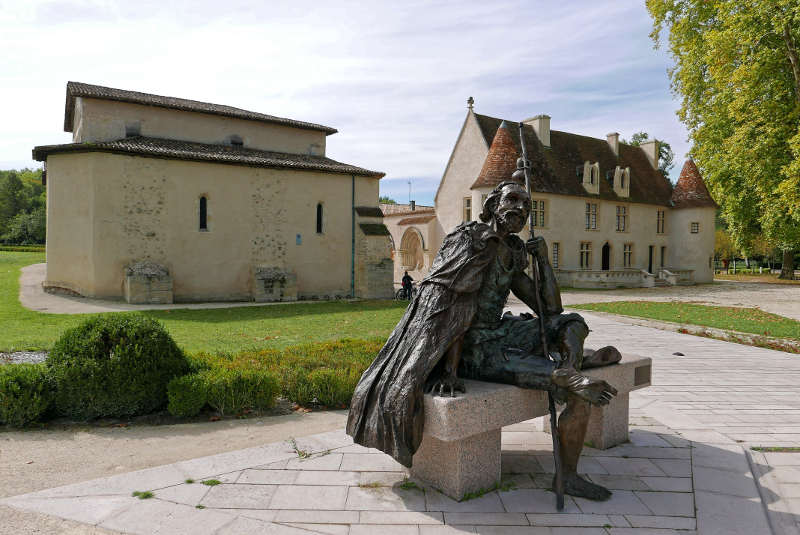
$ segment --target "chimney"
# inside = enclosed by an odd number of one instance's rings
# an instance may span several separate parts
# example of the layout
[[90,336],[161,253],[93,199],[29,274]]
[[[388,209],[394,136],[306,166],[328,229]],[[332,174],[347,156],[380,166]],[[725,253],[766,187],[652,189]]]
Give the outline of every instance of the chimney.
[[550,121],[551,117],[545,114],[541,114],[523,121],[524,124],[531,125],[535,131],[537,136],[545,147],[551,147],[550,136]]
[[619,154],[619,133],[615,132],[607,134],[607,141],[609,145],[617,157]]
[[415,211],[415,202],[416,201],[412,200],[410,202],[410,207],[411,211]]
[[654,169],[658,169],[659,145],[658,140],[650,140],[640,144],[641,149],[644,151],[647,157]]

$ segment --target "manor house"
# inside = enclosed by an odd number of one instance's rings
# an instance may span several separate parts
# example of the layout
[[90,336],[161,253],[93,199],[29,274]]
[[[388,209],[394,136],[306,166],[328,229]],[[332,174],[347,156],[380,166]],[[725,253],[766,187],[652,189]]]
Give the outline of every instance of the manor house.
[[331,127],[215,104],[72,82],[67,83],[64,130],[72,133],[72,143],[34,147],[33,158],[45,164],[47,195],[47,289],[90,297],[142,302],[325,299],[345,297],[390,297],[392,292],[392,268],[388,233],[378,206],[379,180],[384,174],[327,158],[326,137],[337,132]]
[[[712,282],[713,276],[715,205],[692,159],[686,161],[675,187],[658,170],[658,143],[652,140],[636,147],[620,142],[618,133],[610,133],[605,140],[550,129],[550,116],[540,115],[522,122],[526,148],[532,164],[532,205],[535,233],[546,238],[552,263],[561,285],[575,287],[629,287]],[[520,154],[519,123],[474,113],[470,99],[469,110],[448,161],[432,207],[405,205],[381,205],[394,248],[395,281],[399,281],[406,269],[416,281],[426,275],[445,235],[462,223],[478,219],[486,195],[503,180],[510,180]],[[527,226],[520,236],[528,237]]]

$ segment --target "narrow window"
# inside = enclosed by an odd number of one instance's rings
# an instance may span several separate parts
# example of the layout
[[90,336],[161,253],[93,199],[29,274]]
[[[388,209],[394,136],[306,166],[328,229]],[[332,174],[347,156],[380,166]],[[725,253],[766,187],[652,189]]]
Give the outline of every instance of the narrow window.
[[586,203],[585,214],[585,228],[588,230],[597,230],[597,203]]
[[559,261],[560,245],[557,241],[552,244],[552,265],[553,269],[559,269]]
[[661,246],[660,251],[660,267],[663,268],[665,267],[666,250],[666,246]]
[[657,211],[657,233],[659,234],[663,234],[664,230],[665,212],[661,210]]
[[463,200],[463,209],[462,222],[466,223],[472,220],[471,197],[465,197]]
[[623,206],[617,205],[616,210],[616,231],[621,232],[626,231],[627,227],[627,207]]
[[691,234],[692,233],[699,233],[699,222],[691,222],[690,227]]
[[591,242],[581,242],[580,247],[580,265],[581,269],[590,269],[591,265]]
[[539,200],[533,199],[531,207],[532,205],[533,216],[532,218],[534,227],[545,227],[545,200]]
[[316,234],[323,234],[323,207],[321,203],[318,203],[316,207]]
[[199,230],[204,231],[208,231],[207,220],[207,196],[201,196],[199,206]]
[[623,245],[623,267],[628,268],[632,267],[632,243],[627,243]]

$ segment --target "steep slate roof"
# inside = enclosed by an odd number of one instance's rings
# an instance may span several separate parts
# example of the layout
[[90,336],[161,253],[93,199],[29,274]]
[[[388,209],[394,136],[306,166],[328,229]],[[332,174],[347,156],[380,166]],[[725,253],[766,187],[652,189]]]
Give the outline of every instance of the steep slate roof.
[[690,158],[685,162],[672,194],[672,199],[675,208],[712,207],[717,209],[718,206],[711,196],[693,160]]
[[244,110],[230,106],[209,103],[185,99],[138,92],[70,81],[67,85],[65,111],[64,132],[73,132],[74,101],[78,97],[83,97],[139,104],[166,108],[184,111],[197,112],[282,125],[309,130],[317,130],[329,135],[337,132],[337,130],[327,126],[285,118]]
[[497,129],[482,168],[477,178],[470,188],[473,189],[483,187],[493,187],[506,180],[510,180],[513,173],[516,169],[516,161],[518,157],[517,149],[512,138],[506,121],[503,121]]
[[[634,202],[670,206],[672,187],[659,171],[653,168],[644,152],[641,148],[620,143],[618,158],[605,140],[559,131],[551,130],[551,148],[545,148],[539,140],[532,126],[524,124],[523,129],[528,157],[532,165],[532,189],[536,192],[579,196],[623,202]],[[576,168],[584,165],[584,161],[599,162],[600,172],[599,195],[589,194],[582,185],[582,176],[576,176]],[[610,181],[605,179],[606,171],[613,171],[617,165],[631,168],[630,196],[626,198],[617,196]],[[491,145],[502,120],[484,115],[474,114],[487,145]],[[518,154],[520,153],[519,134],[519,122],[506,121],[510,135]]]
[[101,152],[170,159],[210,162],[257,167],[319,171],[382,178],[385,174],[332,160],[326,157],[266,151],[234,146],[205,144],[192,142],[136,136],[113,141],[94,143],[76,143],[35,147],[32,152],[34,160],[43,161],[51,154],[70,153]]
[[410,204],[401,204],[379,203],[379,206],[384,216],[385,217],[399,215],[413,215],[433,213],[435,208],[431,206],[416,205],[415,210],[411,211]]

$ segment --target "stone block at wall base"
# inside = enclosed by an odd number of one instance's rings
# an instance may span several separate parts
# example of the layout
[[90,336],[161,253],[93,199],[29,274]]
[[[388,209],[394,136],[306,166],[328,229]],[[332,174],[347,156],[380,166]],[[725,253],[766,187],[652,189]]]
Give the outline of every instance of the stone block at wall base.
[[254,270],[253,289],[253,300],[257,302],[276,302],[295,301],[298,299],[297,290],[297,282],[296,275],[293,271],[277,267],[269,266],[257,266]]
[[169,304],[173,303],[173,281],[171,276],[167,275],[156,276],[137,274],[129,274],[125,276],[124,289],[124,297],[126,302],[132,304]]

